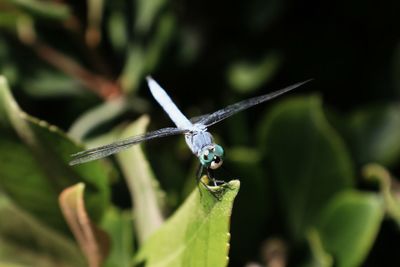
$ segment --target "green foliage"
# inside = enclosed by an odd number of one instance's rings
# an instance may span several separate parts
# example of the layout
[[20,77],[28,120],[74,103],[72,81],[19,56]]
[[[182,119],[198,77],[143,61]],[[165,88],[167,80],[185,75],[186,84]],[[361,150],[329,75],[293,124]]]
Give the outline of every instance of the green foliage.
[[[139,242],[142,242],[148,238],[156,229],[160,227],[163,221],[161,197],[163,193],[160,191],[159,186],[153,175],[149,165],[140,147],[136,146],[131,149],[120,153],[117,157],[132,197],[132,201],[135,203],[135,207],[133,216],[135,219],[134,221],[138,235]],[[120,135],[120,139],[124,139],[128,137],[143,134],[145,131],[149,122],[148,117],[142,117],[134,123],[128,126]]]
[[314,223],[324,205],[337,193],[352,186],[353,182],[353,169],[350,158],[342,140],[328,123],[323,113],[320,99],[315,96],[310,97],[290,99],[284,101],[272,109],[264,120],[263,127],[261,131],[261,141],[265,149],[264,153],[267,161],[271,164],[270,173],[275,180],[277,193],[287,218],[288,227],[294,239],[299,240],[304,237],[305,230]]
[[83,165],[73,170],[68,165],[69,155],[81,148],[66,136],[61,130],[54,126],[30,116],[21,111],[11,94],[4,78],[0,77],[1,126],[2,134],[0,159],[4,164],[0,170],[0,184],[3,191],[12,197],[13,201],[39,219],[56,229],[65,229],[65,223],[61,216],[57,202],[58,194],[67,186],[80,181],[85,182],[88,186],[87,205],[93,218],[98,221],[109,201],[109,191],[107,177],[107,168],[98,163]]
[[248,92],[253,91],[268,81],[273,77],[279,66],[281,59],[276,53],[272,53],[261,59],[260,62],[255,63],[243,62],[240,61],[233,64],[229,69],[227,75],[228,80],[232,87],[233,88],[240,92]]
[[70,11],[67,6],[60,3],[56,3],[49,1],[27,0],[6,0],[18,8],[40,18],[64,20],[70,15]]
[[400,153],[400,139],[398,138],[400,135],[400,107],[397,103],[390,105],[368,107],[358,110],[352,114],[344,121],[343,132],[347,142],[354,155],[354,157],[359,163],[364,164],[371,162],[377,162],[389,166],[395,165],[398,162]]
[[127,267],[131,266],[131,261],[132,255],[134,251],[133,246],[133,239],[134,235],[132,225],[132,217],[130,213],[126,211],[122,211],[122,212],[115,208],[110,208],[105,215],[101,224],[101,227],[107,231],[110,235],[112,247],[108,257],[106,260],[105,265],[107,267],[115,267],[119,266],[123,267]]
[[53,230],[48,227],[39,220],[17,206],[7,197],[3,194],[0,195],[0,216],[3,218],[0,224],[0,267],[7,263],[12,264],[19,264],[22,266],[80,266],[85,266],[85,262],[83,257],[78,248],[68,237]]
[[[102,224],[111,236],[113,247],[111,255],[107,260],[108,253],[104,254],[103,233],[92,223],[88,223],[86,211],[90,212],[91,218],[98,219],[108,206],[106,179],[105,175],[96,177],[97,169],[101,166],[99,162],[78,167],[77,173],[73,173],[67,164],[68,160],[66,156],[76,150],[75,145],[58,129],[27,115],[20,110],[8,89],[4,77],[0,88],[3,102],[3,125],[9,124],[10,140],[20,138],[27,148],[23,151],[27,158],[31,152],[36,156],[35,160],[28,158],[25,163],[23,173],[17,173],[8,169],[17,169],[14,164],[21,162],[20,151],[5,146],[3,157],[7,157],[8,164],[2,170],[2,189],[20,206],[45,223],[50,225],[61,233],[54,233],[35,222],[26,221],[9,212],[15,210],[8,208],[9,201],[2,202],[4,207],[0,212],[8,218],[0,227],[7,238],[25,240],[30,238],[39,243],[41,236],[48,235],[49,240],[54,240],[52,246],[35,248],[46,251],[45,257],[40,254],[10,262],[34,264],[43,260],[43,266],[54,266],[58,260],[68,262],[71,253],[78,253],[75,246],[64,240],[64,223],[56,201],[59,191],[52,191],[54,176],[58,182],[63,182],[63,170],[70,171],[70,180],[66,179],[64,187],[73,181],[83,181],[91,188],[97,184],[99,189],[92,188],[85,195],[86,208],[83,201],[83,183],[64,190],[60,197],[60,204],[66,219],[88,261],[89,266],[99,266],[100,262],[106,260],[106,266],[129,266],[132,252],[132,221],[115,208],[109,209]],[[191,253],[192,249],[201,253],[188,261],[199,262],[200,266],[226,265],[229,237],[229,222],[233,201],[239,189],[239,182],[230,182],[224,196],[219,201],[204,188],[200,198],[197,189],[178,212],[144,246],[138,257],[143,260],[168,262],[163,266],[177,266],[173,263],[169,263],[168,254],[159,254],[160,245],[178,253],[182,244],[188,244],[188,250],[172,259],[172,262],[182,262],[183,267],[188,260],[187,253]],[[147,162],[139,146],[122,153],[117,157],[127,181],[135,206],[133,216],[140,242],[144,242],[164,221],[159,204],[161,194]],[[148,123],[148,117],[143,117],[123,131],[118,137],[125,138],[129,135],[136,135],[144,132]],[[3,257],[6,260],[25,248],[11,247],[6,242],[2,245],[6,252]],[[51,164],[40,163],[41,155],[50,151],[54,153]],[[177,231],[184,234],[181,239],[177,238],[173,245],[159,241],[168,242],[170,236],[177,236]],[[18,175],[23,175],[25,184],[31,180],[31,184],[26,188],[18,186]],[[31,237],[18,231],[19,227],[33,227]],[[81,173],[88,176],[77,176],[80,170],[85,170]],[[80,255],[71,257],[79,262]],[[99,238],[92,239],[87,236],[96,236],[100,234]],[[23,222],[13,225],[16,219]],[[189,228],[185,233],[180,231],[185,228]],[[211,233],[210,241],[205,239]],[[2,145],[8,141],[3,138]],[[106,174],[107,168],[101,167]],[[74,263],[74,267],[82,264]],[[43,152],[44,147],[49,151]],[[60,254],[61,248],[65,253]],[[30,176],[24,174],[28,171]],[[11,157],[15,153],[16,157]]]
[[328,205],[321,216],[320,222],[316,225],[322,241],[322,245],[328,253],[335,256],[335,262],[341,267],[359,266],[361,264],[376,238],[384,214],[382,198],[374,194],[349,191],[350,192],[344,192],[336,196]]
[[[400,50],[397,35],[399,1],[386,2],[378,7],[369,3],[284,1],[274,0],[228,1],[105,0],[71,1],[35,0],[5,0],[0,2],[0,266],[87,266],[91,267],[170,266],[249,266],[254,263],[264,266],[400,266],[396,248],[400,242],[400,199],[398,180],[400,167],[400,78]],[[205,114],[249,97],[265,93],[311,77],[314,81],[269,103],[247,110],[209,129],[225,150],[224,167],[214,173],[218,179],[232,180],[218,201],[202,186],[198,189],[194,177],[198,161],[187,148],[183,137],[168,137],[135,146],[112,157],[72,167],[68,165],[72,153],[171,125],[167,117],[152,99],[145,84],[145,75],[151,75],[162,84],[187,117]]]
[[400,198],[397,192],[396,185],[396,181],[386,169],[381,165],[375,163],[371,163],[364,166],[363,170],[363,174],[366,180],[379,183],[380,193],[384,201],[385,208],[387,215],[394,219],[397,224],[400,225]]
[[239,189],[240,182],[234,179],[226,185],[220,200],[217,199],[202,186],[200,186],[199,191],[195,190],[175,213],[146,243],[139,252],[135,259],[135,262],[145,262],[146,266],[222,266],[226,266],[228,259],[227,253],[229,246],[229,220],[232,210],[233,201]]

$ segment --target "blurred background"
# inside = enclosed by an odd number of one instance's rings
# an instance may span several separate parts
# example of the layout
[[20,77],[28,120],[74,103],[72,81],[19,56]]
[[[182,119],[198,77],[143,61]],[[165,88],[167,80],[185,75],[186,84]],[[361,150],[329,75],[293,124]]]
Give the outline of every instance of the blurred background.
[[[212,112],[227,105],[250,97],[267,93],[310,78],[315,80],[284,96],[241,113],[209,129],[226,151],[225,169],[217,172],[218,179],[241,179],[241,188],[233,208],[231,229],[230,266],[399,266],[400,260],[397,251],[400,244],[400,203],[397,178],[400,174],[400,1],[334,1],[256,0],[242,1],[90,0],[84,1],[52,0],[0,0],[0,74],[6,77],[16,101],[25,112],[60,128],[76,141],[90,146],[104,144],[108,132],[135,120],[144,114],[150,114],[150,130],[173,125],[150,95],[144,77],[150,74],[162,85],[185,114],[190,117]],[[166,196],[166,214],[171,214],[182,202],[195,185],[194,177],[197,161],[186,146],[183,138],[170,137],[145,144],[146,156]],[[122,175],[117,167],[110,176],[112,203],[123,210],[132,206]],[[15,188],[3,181],[0,190],[12,196]],[[0,161],[3,170],[10,159],[3,156]],[[1,153],[6,154],[10,148],[3,144]],[[4,178],[11,174],[0,171]],[[3,124],[2,139],[6,135]]]

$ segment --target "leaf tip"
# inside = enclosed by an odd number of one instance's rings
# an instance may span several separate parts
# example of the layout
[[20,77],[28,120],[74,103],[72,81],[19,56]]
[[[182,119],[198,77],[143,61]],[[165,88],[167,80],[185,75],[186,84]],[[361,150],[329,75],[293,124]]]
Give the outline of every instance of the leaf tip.
[[239,188],[240,186],[240,181],[236,179],[234,180],[232,180],[228,182],[229,185],[235,188]]
[[80,182],[73,186],[67,188],[62,191],[59,195],[59,201],[61,204],[64,203],[71,194],[75,194],[82,195],[85,188],[85,184],[82,182]]

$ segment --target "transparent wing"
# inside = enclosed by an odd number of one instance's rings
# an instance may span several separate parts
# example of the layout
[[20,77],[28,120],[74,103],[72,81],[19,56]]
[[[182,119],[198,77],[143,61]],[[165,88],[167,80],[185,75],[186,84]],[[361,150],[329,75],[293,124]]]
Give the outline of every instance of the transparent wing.
[[190,122],[193,124],[195,124],[201,121],[207,117],[208,117],[212,114],[208,113],[206,114],[205,114],[197,116],[190,118]]
[[213,113],[207,115],[203,115],[192,119],[192,123],[193,122],[197,124],[201,124],[207,127],[219,122],[239,112],[258,104],[265,102],[294,89],[310,81],[312,79],[297,83],[274,92],[264,95],[244,100],[226,107]]
[[165,128],[144,134],[121,140],[115,142],[110,144],[98,147],[72,154],[73,160],[70,161],[69,165],[74,165],[79,164],[98,159],[103,158],[121,151],[141,142],[157,138],[163,137],[180,134],[188,132],[188,130],[176,128]]
[[192,124],[185,115],[181,112],[168,95],[155,80],[148,76],[146,78],[151,92],[153,96],[156,100],[161,106],[178,128],[191,129],[193,125]]

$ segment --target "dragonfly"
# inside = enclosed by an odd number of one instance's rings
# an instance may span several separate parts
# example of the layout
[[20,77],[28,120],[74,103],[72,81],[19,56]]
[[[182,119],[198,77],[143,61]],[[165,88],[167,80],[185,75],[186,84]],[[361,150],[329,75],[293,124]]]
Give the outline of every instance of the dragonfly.
[[[219,145],[215,143],[207,128],[226,119],[239,112],[277,97],[294,89],[310,81],[311,79],[291,85],[279,90],[266,94],[241,101],[211,113],[188,119],[175,104],[166,92],[151,76],[147,76],[146,80],[151,93],[155,99],[161,106],[176,126],[164,128],[153,131],[140,135],[117,141],[113,143],[79,152],[72,155],[73,159],[70,161],[70,165],[80,164],[106,157],[119,152],[139,143],[150,140],[164,137],[183,134],[187,145],[191,151],[199,160],[199,168],[196,176],[198,181],[203,181],[200,179],[205,169],[210,182],[216,186],[220,183],[223,184],[223,181],[216,180],[212,173],[223,164],[224,156],[224,149]],[[202,182],[208,190],[208,185]]]

